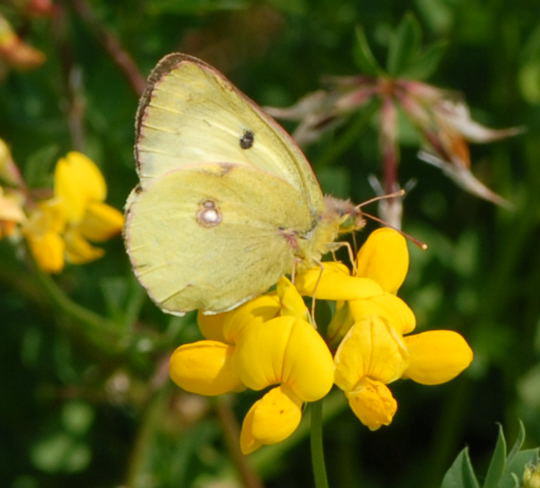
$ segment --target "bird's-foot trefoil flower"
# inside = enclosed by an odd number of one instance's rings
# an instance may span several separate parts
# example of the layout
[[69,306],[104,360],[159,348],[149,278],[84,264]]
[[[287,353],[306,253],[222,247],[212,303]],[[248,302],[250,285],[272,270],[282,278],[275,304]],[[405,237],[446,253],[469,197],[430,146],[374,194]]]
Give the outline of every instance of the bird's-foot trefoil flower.
[[241,435],[241,450],[249,454],[263,445],[277,443],[290,435],[300,425],[302,404],[317,400],[325,396],[331,388],[334,380],[334,366],[331,354],[323,339],[308,320],[308,311],[296,289],[286,278],[282,278],[277,286],[276,292],[259,297],[230,312],[207,316],[199,314],[199,326],[206,339],[178,347],[170,359],[170,376],[180,387],[192,392],[207,395],[215,395],[247,388],[257,391],[268,390],[251,408],[244,419]]
[[22,229],[31,251],[39,267],[47,272],[58,272],[62,270],[66,261],[75,264],[83,264],[99,258],[104,254],[103,249],[91,245],[89,241],[102,242],[119,233],[123,225],[123,215],[116,209],[105,203],[107,188],[103,175],[95,164],[84,154],[77,152],[71,152],[57,162],[54,175],[54,194],[52,198],[39,202],[30,212],[28,220]]
[[[232,311],[216,315],[199,314],[198,321],[204,340],[180,346],[171,356],[170,375],[177,385],[188,391],[204,395],[218,395],[247,389],[266,392],[247,412],[242,427],[240,443],[243,453],[250,453],[264,445],[280,442],[293,433],[301,421],[303,403],[316,401],[327,394],[334,383],[343,391],[354,414],[372,431],[390,424],[397,410],[397,402],[388,386],[399,379],[409,379],[425,385],[434,385],[451,380],[467,367],[472,359],[472,351],[462,336],[455,332],[442,330],[409,335],[417,325],[414,313],[397,294],[410,266],[406,241],[399,232],[389,228],[382,228],[372,233],[359,251],[352,273],[343,263],[332,261],[296,274],[294,285],[284,277],[277,283],[276,290],[256,298]],[[315,299],[336,301],[335,311],[322,337],[300,295]]]
[[[46,272],[54,273],[59,272],[64,268],[65,262],[80,264],[86,263],[101,257],[104,253],[103,249],[92,246],[90,242],[102,242],[119,233],[123,226],[123,216],[121,212],[105,203],[107,188],[105,180],[99,168],[86,156],[79,152],[70,152],[57,162],[54,173],[54,189],[29,188],[14,161],[8,145],[0,138],[0,238],[11,237],[18,241],[26,240],[30,252],[39,268]],[[44,194],[48,196],[52,193],[52,198],[43,198]]]
[[[341,300],[336,307],[336,312],[328,327],[328,341],[335,347],[336,385],[343,390],[355,415],[372,431],[391,422],[397,409],[397,403],[387,385],[401,378],[409,378],[419,383],[431,385],[443,383],[452,379],[465,369],[472,360],[472,351],[462,336],[455,332],[442,330],[409,335],[416,327],[416,321],[413,311],[396,295],[406,276],[409,265],[409,256],[405,239],[399,232],[389,228],[381,228],[372,233],[358,253],[354,275],[347,273],[347,268],[337,263],[323,263],[322,269],[313,268],[299,275],[299,292],[321,299]],[[351,296],[351,290],[357,291],[362,288],[364,295]]]

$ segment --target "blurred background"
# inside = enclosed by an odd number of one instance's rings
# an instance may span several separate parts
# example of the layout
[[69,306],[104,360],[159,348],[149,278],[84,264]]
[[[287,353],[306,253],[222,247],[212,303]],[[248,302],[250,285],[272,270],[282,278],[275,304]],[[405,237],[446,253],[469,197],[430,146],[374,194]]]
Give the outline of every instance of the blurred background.
[[[526,126],[524,134],[487,145],[472,147],[473,174],[515,205],[512,212],[465,193],[437,169],[417,159],[419,140],[401,116],[399,180],[417,182],[404,201],[403,229],[431,246],[425,253],[411,246],[411,270],[401,294],[418,316],[418,330],[441,328],[459,330],[475,350],[475,363],[455,381],[433,388],[402,381],[392,387],[400,407],[392,425],[372,433],[359,423],[338,397],[327,398],[325,434],[329,475],[333,487],[436,487],[459,450],[469,444],[472,460],[483,472],[501,422],[511,440],[516,436],[519,417],[526,424],[528,447],[540,444],[540,88],[540,7],[536,1],[434,0],[362,2],[351,0],[151,0],[68,0],[62,1],[2,0],[0,12],[23,41],[44,55],[26,64],[3,58],[0,70],[0,135],[9,145],[30,187],[51,187],[54,163],[69,150],[80,149],[100,165],[109,186],[108,202],[120,209],[137,181],[132,153],[134,117],[140,90],[149,71],[163,55],[177,50],[200,57],[218,68],[260,105],[288,106],[307,93],[319,89],[322,75],[352,75],[360,72],[354,61],[355,28],[361,24],[375,56],[384,61],[392,34],[407,11],[420,21],[426,42],[445,40],[448,44],[438,68],[427,82],[463,93],[476,120],[492,127]],[[83,266],[69,266],[51,281],[28,268],[20,249],[5,239],[0,242],[0,289],[1,325],[0,478],[3,486],[18,488],[71,486],[86,487],[240,486],[223,431],[235,427],[222,403],[181,392],[167,380],[167,355],[179,344],[199,338],[192,314],[182,319],[164,315],[147,299],[132,276],[120,237],[107,244],[104,258]],[[325,191],[360,202],[374,196],[366,176],[381,173],[376,113],[358,122],[353,116],[305,149]],[[294,438],[251,455],[251,463],[268,487],[311,486],[308,429],[303,425]],[[94,312],[111,328],[110,336],[87,331],[75,303]],[[249,393],[224,400],[240,420],[256,396]],[[66,299],[54,294],[63,289]]]

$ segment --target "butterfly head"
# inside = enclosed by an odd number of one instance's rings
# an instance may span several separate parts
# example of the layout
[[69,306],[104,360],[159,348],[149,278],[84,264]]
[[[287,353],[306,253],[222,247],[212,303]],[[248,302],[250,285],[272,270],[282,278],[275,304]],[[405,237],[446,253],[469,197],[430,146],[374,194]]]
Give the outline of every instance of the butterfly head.
[[337,233],[340,234],[353,232],[362,229],[365,225],[365,219],[363,213],[359,207],[354,205],[350,200],[343,200],[330,196],[325,196],[325,212],[323,215],[323,220],[326,219],[335,222],[337,225]]

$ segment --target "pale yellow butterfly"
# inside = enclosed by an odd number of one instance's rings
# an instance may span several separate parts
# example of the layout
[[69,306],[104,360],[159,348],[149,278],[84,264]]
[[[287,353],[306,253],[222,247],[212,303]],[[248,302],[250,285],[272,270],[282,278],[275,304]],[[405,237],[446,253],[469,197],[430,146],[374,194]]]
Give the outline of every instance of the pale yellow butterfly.
[[171,54],[161,60],[150,75],[147,89],[141,99],[137,115],[135,153],[140,183],[132,192],[126,206],[125,243],[136,275],[155,303],[164,311],[178,315],[197,308],[209,314],[229,310],[267,290],[283,275],[291,273],[295,264],[301,267],[316,265],[323,254],[335,248],[334,240],[345,225],[349,231],[362,225],[361,211],[348,202],[324,196],[306,158],[293,140],[271,117],[238,90],[217,70],[200,60],[184,54]]

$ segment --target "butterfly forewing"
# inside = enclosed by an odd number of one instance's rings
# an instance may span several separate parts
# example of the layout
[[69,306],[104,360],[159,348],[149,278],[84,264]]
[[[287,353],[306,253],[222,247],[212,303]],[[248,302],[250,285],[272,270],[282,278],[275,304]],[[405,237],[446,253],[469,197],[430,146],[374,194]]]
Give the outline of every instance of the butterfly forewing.
[[181,54],[172,54],[163,59],[154,70],[149,79],[149,86],[140,103],[137,119],[136,154],[141,185],[144,189],[149,181],[169,171],[187,164],[228,161],[251,165],[281,178],[297,189],[299,197],[309,209],[313,216],[319,214],[323,204],[321,191],[309,164],[290,136],[254,103],[238,91],[221,73],[198,59]]

